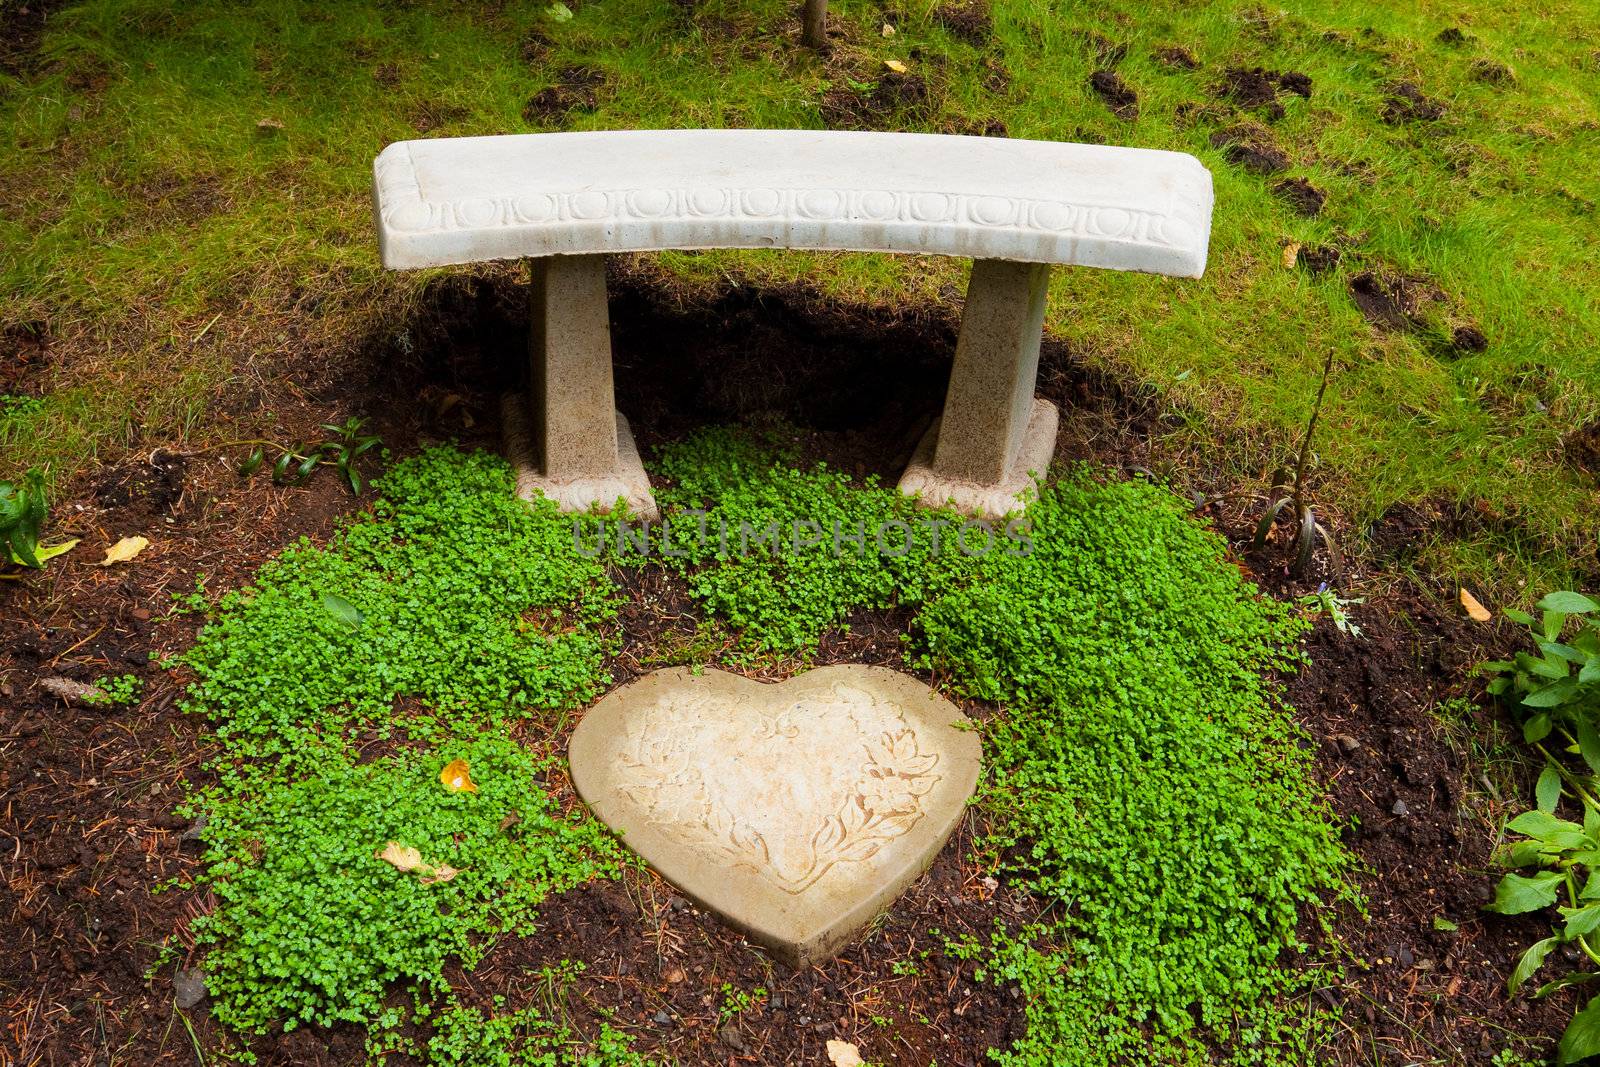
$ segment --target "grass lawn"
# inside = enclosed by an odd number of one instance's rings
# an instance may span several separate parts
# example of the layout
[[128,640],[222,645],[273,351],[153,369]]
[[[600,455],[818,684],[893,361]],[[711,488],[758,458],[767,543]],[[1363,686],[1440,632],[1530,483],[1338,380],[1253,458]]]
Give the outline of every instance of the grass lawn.
[[[1600,141],[1600,42],[1581,2],[1388,4],[1298,0],[1284,5],[995,2],[990,9],[835,3],[833,53],[826,61],[796,46],[792,4],[712,0],[698,5],[604,0],[559,19],[540,5],[79,3],[51,12],[34,56],[10,64],[0,89],[0,323],[15,366],[1,366],[0,475],[41,464],[60,480],[155,436],[206,444],[271,428],[270,412],[219,416],[247,383],[310,351],[337,366],[428,281],[378,270],[368,197],[370,159],[386,142],[411,137],[613,127],[846,125],[1106,142],[1194,152],[1214,171],[1217,203],[1209,272],[1198,283],[1079,269],[1056,272],[1047,327],[1085,361],[1150,391],[1166,412],[1160,450],[1213,482],[1257,484],[1286,457],[1310,407],[1322,358],[1333,347],[1337,368],[1318,450],[1317,496],[1351,533],[1403,501],[1446,516],[1424,535],[1424,562],[1513,596],[1518,580],[1559,585],[1589,563],[1597,532],[1592,484],[1562,440],[1600,415],[1600,281],[1589,267],[1600,181],[1590,164]],[[911,306],[959,292],[962,262],[881,256],[721,253],[659,256],[666,269],[692,283],[795,280],[853,299]],[[1114,70],[1138,99],[1120,118],[1090,84],[1095,70]],[[1275,185],[1303,178],[1327,198],[1309,219]],[[1281,174],[1253,174],[1231,139],[1283,163]],[[1228,72],[1257,67],[1309,76],[1275,86]]]

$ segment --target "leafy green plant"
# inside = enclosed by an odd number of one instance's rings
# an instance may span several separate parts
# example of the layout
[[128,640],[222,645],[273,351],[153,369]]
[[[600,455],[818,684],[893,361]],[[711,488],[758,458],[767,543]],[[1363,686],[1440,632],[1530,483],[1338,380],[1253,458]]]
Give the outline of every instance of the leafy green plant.
[[94,685],[105,695],[102,703],[112,706],[124,706],[136,703],[143,685],[142,679],[136,674],[129,673],[121,675],[96,678]]
[[[1558,818],[1546,810],[1528,811],[1509,821],[1506,829],[1524,836],[1501,852],[1500,863],[1514,870],[1502,877],[1487,910],[1509,915],[1543,911],[1555,905],[1559,918],[1554,933],[1527,948],[1507,981],[1508,994],[1514,995],[1541,969],[1551,954],[1566,944],[1578,948],[1580,966],[1540,985],[1534,995],[1538,999],[1565,988],[1600,980],[1600,952],[1595,948],[1600,936],[1600,807],[1582,786],[1573,781],[1583,809],[1582,824]],[[1557,1047],[1557,1064],[1572,1064],[1600,1053],[1600,998],[1592,996],[1569,1022]],[[1516,870],[1533,870],[1523,875]]]
[[[1519,718],[1525,738],[1555,763],[1543,744],[1554,733],[1562,744],[1577,747],[1592,770],[1600,774],[1600,735],[1595,718],[1600,709],[1600,621],[1591,616],[1600,611],[1600,604],[1582,593],[1555,590],[1536,603],[1539,617],[1513,608],[1504,615],[1528,628],[1537,654],[1519,650],[1511,660],[1485,662],[1479,669],[1495,675],[1488,685],[1489,692],[1501,698]],[[1563,638],[1570,621],[1573,633]]]
[[1326,583],[1322,583],[1316,591],[1299,597],[1297,602],[1312,615],[1327,615],[1339,633],[1349,637],[1358,638],[1362,636],[1362,629],[1351,617],[1349,608],[1364,603],[1364,598],[1342,598]]
[[[1488,687],[1520,720],[1524,738],[1540,752],[1546,762],[1535,785],[1536,808],[1509,821],[1507,829],[1524,837],[1501,852],[1500,863],[1514,870],[1501,878],[1489,910],[1505,914],[1521,914],[1556,907],[1561,920],[1554,933],[1528,947],[1508,980],[1508,992],[1514,996],[1558,948],[1567,944],[1579,949],[1582,966],[1538,987],[1534,997],[1543,997],[1566,987],[1600,980],[1600,804],[1595,798],[1600,782],[1600,619],[1600,603],[1582,593],[1560,590],[1547,594],[1535,606],[1539,616],[1513,608],[1504,614],[1528,628],[1535,652],[1517,651],[1510,660],[1488,661],[1479,668],[1493,675]],[[1573,1016],[1557,1048],[1558,1063],[1565,1065],[1600,1053],[1600,997],[1592,997]],[[1582,824],[1554,816],[1564,796],[1573,797],[1583,810]],[[1576,755],[1579,768],[1564,758]]]
[[[364,484],[359,465],[360,457],[381,444],[380,436],[360,433],[366,420],[353,416],[343,424],[322,424],[322,429],[336,435],[331,439],[283,449],[272,465],[272,480],[279,484],[302,484],[321,466],[332,466],[337,469],[353,493],[359,494]],[[267,456],[266,443],[258,443],[236,470],[242,476],[250,476],[262,467]]]
[[20,485],[0,480],[0,567],[9,563],[40,570],[48,560],[69,550],[78,543],[76,539],[51,546],[41,546],[39,542],[43,524],[47,514],[47,503],[42,474],[37,470],[29,470]]
[[434,1031],[426,1046],[427,1062],[435,1067],[646,1067],[648,1060],[631,1049],[632,1037],[603,1020],[592,1042],[581,1038],[567,1023],[550,1019],[534,1004],[512,1011],[501,1011],[505,999],[496,997],[496,1012],[491,1014],[453,1002],[434,1021]]
[[1287,493],[1271,503],[1257,524],[1252,546],[1258,551],[1264,548],[1279,518],[1286,513],[1294,520],[1294,531],[1289,543],[1293,557],[1289,572],[1298,578],[1308,574],[1319,536],[1337,560],[1337,549],[1332,536],[1316,515],[1306,496],[1306,478],[1311,462],[1311,445],[1326,393],[1335,353],[1330,346],[1325,358],[1318,389],[1292,469],[1280,469],[1272,478],[1272,490],[1286,489]]

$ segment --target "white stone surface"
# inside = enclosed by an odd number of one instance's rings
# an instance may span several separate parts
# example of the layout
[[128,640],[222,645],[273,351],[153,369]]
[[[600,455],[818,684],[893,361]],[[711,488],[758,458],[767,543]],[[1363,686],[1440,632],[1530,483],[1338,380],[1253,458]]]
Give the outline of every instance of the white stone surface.
[[976,784],[981,745],[958,709],[915,678],[881,667],[832,665],[769,686],[718,670],[667,669],[651,673],[600,699],[577,726],[568,748],[572,780],[582,798],[628,845],[682,891],[793,965],[802,966],[833,954],[926,869],[955,827]]
[[374,192],[383,262],[389,268],[415,268],[507,258],[713,247],[830,249],[919,253],[1087,266],[1199,277],[1206,261],[1213,196],[1210,174],[1192,155],[1165,151],[1000,138],[847,131],[676,130],[587,132],[414,140],[389,145],[374,161]]

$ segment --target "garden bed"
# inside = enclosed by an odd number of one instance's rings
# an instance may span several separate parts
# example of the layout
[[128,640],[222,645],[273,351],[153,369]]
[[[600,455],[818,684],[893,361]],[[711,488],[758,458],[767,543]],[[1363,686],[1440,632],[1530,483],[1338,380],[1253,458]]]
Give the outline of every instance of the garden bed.
[[[178,710],[193,674],[147,663],[191,648],[202,617],[173,611],[252,584],[258,567],[300,536],[324,545],[358,504],[329,471],[294,489],[232,473],[245,448],[190,454],[156,451],[80,482],[54,504],[52,532],[86,539],[39,578],[0,584],[6,639],[0,643],[7,877],[1,908],[18,931],[0,974],[21,1062],[182,1062],[239,1047],[202,1003],[175,1010],[173,974],[198,965],[192,921],[217,905],[209,890],[182,888],[203,873],[193,817],[173,814],[188,790],[216,784],[206,765],[222,751],[204,716]],[[1359,865],[1351,873],[1370,919],[1332,898],[1301,924],[1327,977],[1294,994],[1301,1011],[1341,1008],[1321,1055],[1334,1062],[1468,1062],[1559,1033],[1571,1004],[1506,1000],[1503,980],[1538,924],[1480,914],[1501,808],[1527,792],[1468,671],[1499,637],[1458,617],[1448,595],[1386,556],[1384,531],[1337,530],[1367,600],[1351,609],[1362,636],[1343,635],[1323,613],[1304,643],[1311,662],[1287,679],[1288,699],[1313,751],[1315,780]],[[692,1063],[824,1063],[827,1040],[853,1041],[873,1063],[979,1063],[1026,1034],[1024,983],[977,979],[983,959],[959,959],[948,945],[1037,918],[1044,904],[977,854],[995,826],[976,808],[926,876],[839,959],[797,975],[773,963],[641,869],[555,894],[541,903],[536,936],[498,938],[474,968],[444,971],[464,1010],[537,1005],[589,1042],[607,1025],[634,1036],[634,1051]],[[711,424],[734,421],[783,433],[798,468],[821,460],[858,484],[873,475],[891,479],[937,405],[954,332],[948,311],[851,307],[799,290],[687,293],[633,268],[614,280],[619,401],[648,455]],[[515,372],[501,354],[520,351],[517,293],[502,276],[438,283],[412,319],[371,342],[357,375],[336,383],[288,374],[253,397],[299,434],[362,413],[398,460],[437,440],[494,449],[496,396]],[[654,565],[613,571],[622,598],[603,666],[613,685],[666,662],[715,663],[775,678],[802,666],[795,657],[745,655],[713,628],[684,578]],[[1114,481],[1151,466],[1145,443],[1163,413],[1047,344],[1040,390],[1064,409],[1058,460],[1093,460]],[[906,608],[859,609],[824,632],[808,663],[865,662],[905,668]],[[1280,556],[1247,550],[1257,502],[1233,497],[1203,510],[1232,545],[1231,563],[1277,598],[1293,599],[1317,587],[1287,580]],[[363,1029],[342,1024],[253,1039],[262,1063],[357,1063],[363,1058]],[[128,672],[144,680],[141,700],[118,710],[64,704],[38,685],[48,675],[84,681]],[[529,751],[562,751],[569,717],[514,726]],[[153,545],[130,564],[93,568],[99,546],[138,532]],[[1217,496],[1237,489],[1224,470],[1185,471],[1179,489]],[[558,809],[577,804],[558,767],[546,779]],[[375,735],[360,746],[367,762],[404,749]],[[964,709],[989,724],[1005,713],[996,703],[965,699]],[[950,675],[919,668],[925,682],[950,685]],[[426,1037],[428,1027],[407,1023],[396,1034]]]

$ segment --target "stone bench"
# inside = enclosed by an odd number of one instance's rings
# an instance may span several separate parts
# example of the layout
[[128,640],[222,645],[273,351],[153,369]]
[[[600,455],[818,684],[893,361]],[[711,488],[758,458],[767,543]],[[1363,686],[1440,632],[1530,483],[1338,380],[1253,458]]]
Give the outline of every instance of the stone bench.
[[655,502],[626,422],[615,408],[603,256],[617,252],[712,248],[783,248],[951,255],[974,259],[946,402],[899,483],[903,491],[991,518],[1016,510],[1034,471],[1042,475],[1052,455],[1058,415],[1053,404],[1033,397],[1050,265],[1067,264],[1198,278],[1205,267],[1212,203],[1211,174],[1192,156],[1172,152],[1053,142],[898,133],[732,130],[590,132],[417,140],[391,144],[374,161],[374,196],[383,264],[399,270],[519,257],[532,261],[530,403],[507,402],[507,435],[524,497],[538,489],[567,509],[610,508],[621,497],[637,515],[655,516]]

